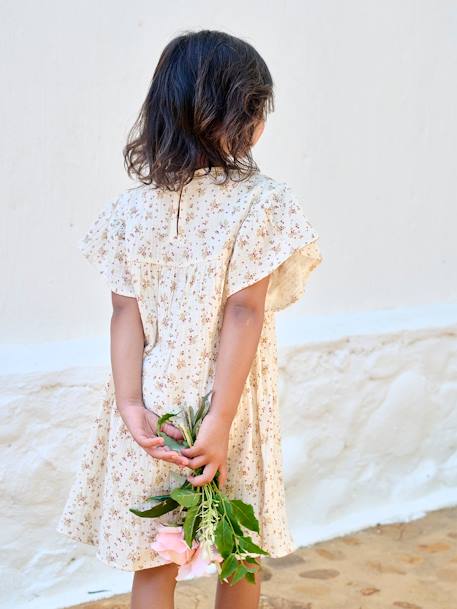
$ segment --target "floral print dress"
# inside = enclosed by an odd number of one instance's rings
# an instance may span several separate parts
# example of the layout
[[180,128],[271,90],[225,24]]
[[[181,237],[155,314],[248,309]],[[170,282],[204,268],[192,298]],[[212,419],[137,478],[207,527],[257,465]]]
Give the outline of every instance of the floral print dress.
[[[270,274],[263,327],[256,353],[230,431],[225,494],[252,504],[260,524],[260,533],[252,533],[252,539],[266,549],[272,557],[281,557],[297,549],[287,523],[277,387],[278,368],[274,313],[297,301],[303,294],[309,274],[322,260],[316,231],[305,216],[299,200],[289,186],[258,171],[242,181],[233,169],[225,183],[220,167],[198,169],[181,194],[144,185],[127,190],[105,205],[78,244],[83,254],[95,266],[113,292],[137,299],[145,335],[142,380],[144,406],[157,413],[176,412],[184,405],[198,406],[200,398],[212,388],[225,300],[229,296]],[[116,407],[112,374],[108,374],[90,432],[56,530],[76,541],[94,545],[97,558],[109,566],[132,572],[165,563],[151,547],[160,520],[136,517],[128,508],[141,505],[152,495],[165,494],[183,481],[192,470],[152,458],[133,440]],[[160,517],[162,522],[172,522],[175,511]]]

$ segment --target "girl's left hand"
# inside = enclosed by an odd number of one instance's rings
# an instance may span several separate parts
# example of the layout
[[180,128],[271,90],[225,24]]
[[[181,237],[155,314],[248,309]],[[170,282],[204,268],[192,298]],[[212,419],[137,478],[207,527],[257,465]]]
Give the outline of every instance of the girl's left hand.
[[227,456],[229,439],[229,435],[231,424],[217,415],[209,413],[204,417],[195,442],[192,447],[180,449],[180,453],[189,459],[188,467],[195,469],[203,466],[203,472],[196,476],[190,475],[187,479],[194,486],[198,486],[206,484],[212,481],[217,471],[219,470],[219,475],[218,482],[219,486],[225,485],[227,474]]

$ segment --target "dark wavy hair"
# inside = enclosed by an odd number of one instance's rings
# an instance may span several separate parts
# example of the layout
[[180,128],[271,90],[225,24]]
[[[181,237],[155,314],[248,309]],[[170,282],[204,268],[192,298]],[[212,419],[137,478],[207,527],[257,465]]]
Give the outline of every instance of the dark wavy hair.
[[267,113],[274,110],[273,81],[266,63],[252,45],[241,39],[217,30],[202,30],[195,32],[186,32],[171,40],[164,49],[156,66],[147,96],[136,120],[128,135],[127,143],[123,149],[124,163],[129,177],[137,178],[144,184],[151,184],[171,190],[178,190],[192,179],[195,171],[201,168],[220,167],[225,175],[224,181],[236,174],[243,179],[260,170],[251,155],[251,141],[257,122],[266,119]]

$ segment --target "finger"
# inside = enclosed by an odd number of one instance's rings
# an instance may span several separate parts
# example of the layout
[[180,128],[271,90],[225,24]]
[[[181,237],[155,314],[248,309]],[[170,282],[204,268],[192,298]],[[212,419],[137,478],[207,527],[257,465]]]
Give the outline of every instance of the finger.
[[188,459],[184,457],[183,457],[178,453],[172,450],[167,452],[165,456],[166,460],[167,460],[178,465],[183,465],[183,466],[188,464]]
[[164,451],[152,450],[154,451],[148,451],[148,453],[153,457],[170,463],[177,464],[175,465],[181,464],[178,458],[171,453],[171,451],[166,452]]
[[204,465],[208,462],[208,458],[202,455],[200,455],[189,460],[189,467],[195,469]]
[[182,440],[184,437],[182,433],[178,428],[171,424],[167,423],[162,428],[162,429],[166,434],[174,439],[178,440]]
[[195,457],[199,454],[200,454],[200,450],[198,446],[195,444],[193,446],[186,448],[184,448],[180,450],[181,454],[185,455],[185,456],[190,458]]
[[144,448],[149,447],[147,448],[152,448],[158,446],[162,446],[164,442],[164,439],[158,436],[150,437],[143,434],[139,434],[134,438],[140,446]]
[[155,458],[159,459],[179,465],[186,466],[188,463],[188,459],[182,456],[178,453],[172,450],[165,450],[161,448],[157,448],[147,452]]
[[200,475],[194,477],[192,475],[187,478],[190,483],[194,486],[198,486],[206,484],[211,482],[217,470],[217,466],[213,463],[208,463],[205,467],[203,471]]
[[180,457],[176,457],[174,456],[168,457],[169,456],[165,457],[165,460],[178,466],[182,467],[186,466],[186,463],[182,461]]

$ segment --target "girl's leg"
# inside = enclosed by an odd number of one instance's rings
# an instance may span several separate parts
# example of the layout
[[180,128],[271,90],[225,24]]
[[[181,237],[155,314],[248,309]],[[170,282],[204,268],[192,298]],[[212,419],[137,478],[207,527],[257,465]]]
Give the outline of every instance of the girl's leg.
[[174,595],[176,584],[175,578],[178,571],[178,565],[172,563],[137,571],[134,574],[131,596],[131,609],[174,609]]
[[217,581],[216,597],[215,602],[215,609],[258,609],[260,596],[261,581],[260,568],[255,575],[255,584],[250,583],[244,579],[231,586],[227,583]]

